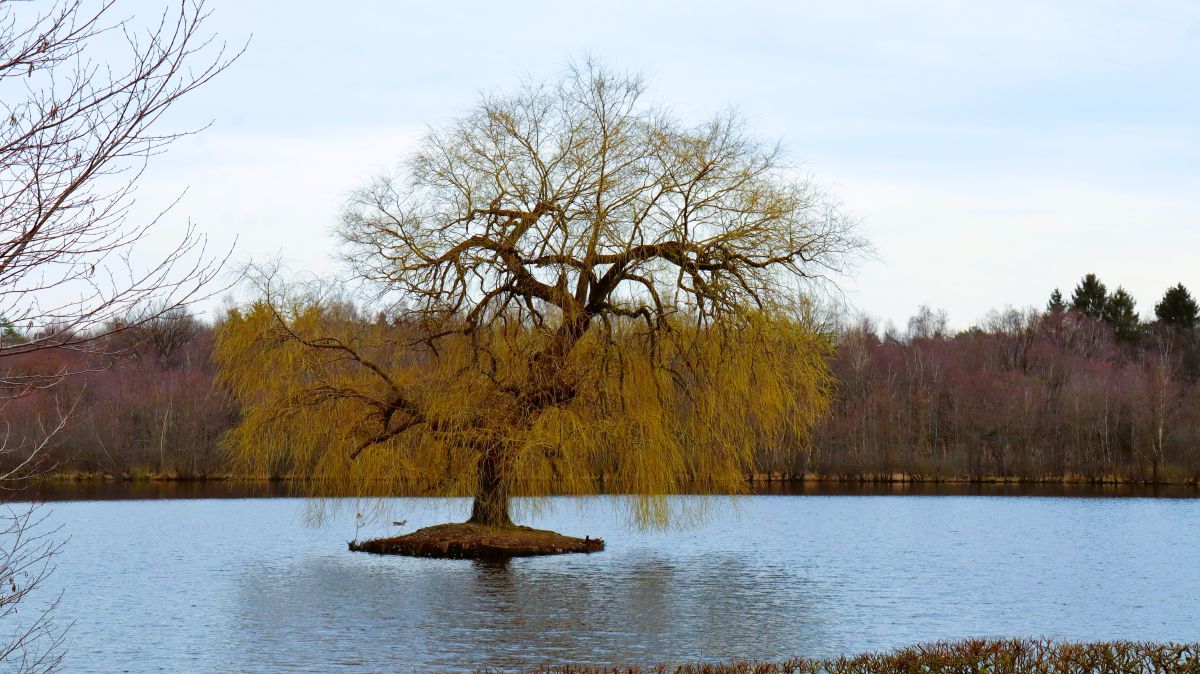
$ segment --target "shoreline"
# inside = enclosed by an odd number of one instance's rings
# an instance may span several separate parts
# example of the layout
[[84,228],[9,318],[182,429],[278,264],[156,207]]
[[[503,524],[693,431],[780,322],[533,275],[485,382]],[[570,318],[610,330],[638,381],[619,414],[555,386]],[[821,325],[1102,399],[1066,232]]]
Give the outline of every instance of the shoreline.
[[[470,494],[455,494],[436,496],[385,489],[361,489],[358,493],[334,492],[315,493],[299,480],[238,479],[233,477],[177,479],[65,479],[57,478],[0,487],[0,503],[127,500],[256,499],[270,498],[293,499],[468,498]],[[699,496],[722,497],[772,496],[989,497],[1200,499],[1200,484],[1144,484],[927,481],[923,482],[815,481],[783,481],[777,480],[748,483],[745,491],[737,495],[680,491],[670,495],[684,498]],[[542,495],[549,498],[569,498],[574,495],[549,491]],[[598,491],[585,496],[620,497],[613,492]]]
[[[897,473],[827,474],[769,474],[750,476],[746,482],[748,486],[762,485],[933,485],[1062,486],[1119,486],[1142,487],[1169,486],[1200,487],[1200,475],[1176,480],[1131,478],[1114,475],[1089,476],[1074,474],[1062,476],[1018,476],[1014,475],[948,476]],[[203,474],[185,474],[144,472],[128,473],[56,472],[29,479],[28,485],[44,483],[176,483],[187,484],[210,483],[278,484],[299,485],[307,481],[299,476],[282,476],[262,477],[225,473]]]

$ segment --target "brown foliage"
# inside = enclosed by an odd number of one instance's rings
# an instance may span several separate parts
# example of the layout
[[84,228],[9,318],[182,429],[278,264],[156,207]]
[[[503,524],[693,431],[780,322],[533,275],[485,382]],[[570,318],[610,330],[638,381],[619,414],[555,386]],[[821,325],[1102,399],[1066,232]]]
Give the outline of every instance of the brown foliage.
[[546,667],[523,670],[525,674],[871,674],[988,672],[994,674],[1194,674],[1200,670],[1200,644],[1185,644],[1119,641],[1113,642],[1080,643],[1014,639],[1010,640],[971,640],[917,645],[886,652],[831,659],[796,659],[773,663],[742,662],[734,663],[702,663],[640,667],[631,666],[611,667],[570,666]]
[[[212,360],[213,328],[194,319],[168,316],[147,323],[100,342],[99,352],[82,352],[67,348],[45,350],[11,359],[27,371],[61,371],[68,368],[79,372],[50,389],[36,391],[8,403],[1,415],[14,451],[0,458],[0,469],[10,471],[23,460],[34,460],[42,471],[135,476],[198,477],[221,474],[229,468],[217,442],[236,419],[237,410],[229,393],[217,386]],[[114,363],[102,352],[119,351],[122,357]],[[47,428],[62,425],[51,434]],[[72,416],[65,424],[68,410]]]
[[981,326],[954,335],[930,321],[931,311],[913,320],[908,336],[879,335],[869,323],[843,330],[832,366],[839,381],[838,400],[817,431],[816,452],[794,467],[794,472],[871,479],[993,479],[1178,482],[1200,480],[1200,331],[1152,325],[1136,344],[1125,340],[1103,321],[1074,312],[1046,313],[1009,311],[995,314]]

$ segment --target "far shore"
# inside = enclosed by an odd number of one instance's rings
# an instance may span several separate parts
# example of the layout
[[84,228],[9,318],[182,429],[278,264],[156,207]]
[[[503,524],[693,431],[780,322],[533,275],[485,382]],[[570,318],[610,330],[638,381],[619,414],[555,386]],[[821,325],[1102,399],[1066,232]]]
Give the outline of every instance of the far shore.
[[[0,502],[48,502],[110,500],[308,498],[312,497],[353,498],[427,497],[421,493],[400,493],[390,486],[364,487],[357,493],[315,491],[305,480],[292,477],[260,478],[230,474],[187,475],[142,473],[135,474],[59,473],[0,490]],[[1136,481],[994,479],[990,480],[970,479],[878,479],[866,477],[801,476],[791,477],[778,475],[747,482],[746,495],[777,496],[922,496],[1057,497],[1080,498],[1200,498],[1200,486],[1197,482],[1151,483]],[[437,498],[465,497],[469,494],[441,494]],[[571,496],[551,489],[544,493],[553,496]],[[699,494],[680,490],[682,496]],[[600,489],[599,494],[614,495]]]
[[[1097,486],[1200,486],[1200,476],[1188,476],[1155,480],[1126,478],[1118,475],[1091,476],[1074,474],[1058,476],[1026,476],[1004,475],[964,476],[927,475],[894,472],[890,473],[838,474],[761,474],[747,477],[747,485],[753,490],[755,485],[786,484],[827,484],[918,485],[1064,485]],[[302,484],[307,480],[300,476],[256,476],[232,473],[186,473],[143,471],[121,473],[62,471],[48,473],[38,478],[36,482],[204,482],[274,483]]]

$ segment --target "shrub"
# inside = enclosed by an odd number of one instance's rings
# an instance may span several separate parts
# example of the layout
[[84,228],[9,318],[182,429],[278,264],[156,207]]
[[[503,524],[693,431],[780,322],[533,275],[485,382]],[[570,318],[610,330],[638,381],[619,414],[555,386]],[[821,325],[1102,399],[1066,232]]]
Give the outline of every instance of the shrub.
[[948,673],[986,672],[992,674],[1105,674],[1113,673],[1200,674],[1200,643],[1184,644],[1122,641],[1087,643],[1075,643],[1038,639],[985,640],[979,639],[916,645],[885,652],[832,659],[796,659],[773,663],[748,662],[663,665],[651,667],[606,667],[572,666],[544,667],[526,670],[526,674],[805,674]]

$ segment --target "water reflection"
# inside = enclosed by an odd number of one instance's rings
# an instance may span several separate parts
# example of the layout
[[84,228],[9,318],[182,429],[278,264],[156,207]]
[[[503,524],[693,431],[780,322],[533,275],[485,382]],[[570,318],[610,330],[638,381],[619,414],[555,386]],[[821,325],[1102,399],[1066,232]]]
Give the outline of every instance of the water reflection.
[[232,481],[210,480],[172,481],[146,480],[47,480],[25,483],[18,487],[0,491],[0,502],[25,501],[79,501],[112,500],[205,499],[276,498],[298,497],[302,495],[298,485],[280,481]]
[[[367,670],[418,661],[434,668],[461,669],[487,664],[512,669],[539,663],[588,663],[635,664],[676,659],[718,659],[782,657],[824,638],[816,598],[810,594],[812,585],[790,568],[749,566],[742,556],[716,555],[682,565],[669,558],[640,554],[628,559],[560,558],[554,561],[526,559],[497,562],[379,559],[364,563],[362,556],[313,560],[237,574],[238,650],[242,653],[287,653],[298,640],[321,642],[308,645],[340,663],[354,659]],[[286,669],[293,655],[269,657],[267,670]]]

